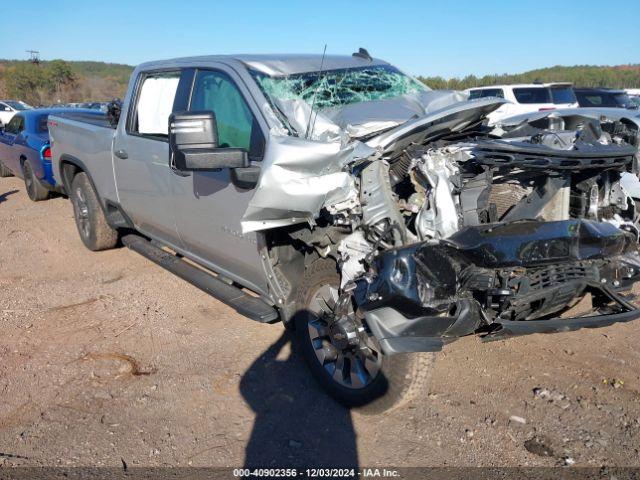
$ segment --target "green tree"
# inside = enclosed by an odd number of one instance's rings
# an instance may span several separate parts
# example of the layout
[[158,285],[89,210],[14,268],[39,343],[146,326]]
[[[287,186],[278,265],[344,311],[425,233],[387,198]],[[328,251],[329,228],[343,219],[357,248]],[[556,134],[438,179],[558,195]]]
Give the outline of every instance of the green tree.
[[67,86],[71,86],[76,83],[76,78],[69,63],[63,60],[54,60],[47,63],[45,69],[46,80],[49,85],[50,90],[55,96],[55,101],[60,101],[60,94],[63,87]]
[[34,104],[40,104],[47,93],[47,82],[41,68],[37,65],[30,63],[20,63],[7,69],[4,76],[5,80],[6,89],[9,96]]

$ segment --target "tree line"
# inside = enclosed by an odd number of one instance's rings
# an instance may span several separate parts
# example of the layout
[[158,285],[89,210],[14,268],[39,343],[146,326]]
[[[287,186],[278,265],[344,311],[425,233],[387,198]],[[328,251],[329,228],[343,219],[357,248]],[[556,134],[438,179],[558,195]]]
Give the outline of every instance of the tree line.
[[480,77],[469,75],[462,78],[452,78],[446,79],[439,76],[419,77],[420,80],[433,89],[446,89],[461,90],[475,87],[500,84],[531,83],[538,82],[571,82],[577,87],[640,88],[640,65],[613,66],[557,66],[529,71],[519,74],[488,75]]
[[68,62],[60,59],[38,63],[0,60],[0,97],[5,98],[19,99],[35,106],[61,103],[95,101],[107,101],[125,94],[127,82],[133,67],[122,65],[108,64],[101,62]]
[[[47,61],[36,64],[26,61],[0,60],[0,98],[12,98],[22,100],[33,105],[47,105],[58,103],[97,101],[107,101],[124,95],[133,66],[100,62],[70,62],[62,60]],[[469,75],[462,78],[452,78],[446,79],[440,76],[417,77],[432,89],[448,89],[459,90],[486,85],[543,82],[571,82],[577,87],[640,88],[640,65],[612,66],[584,66],[557,66],[534,70],[518,74],[487,75],[480,77]]]

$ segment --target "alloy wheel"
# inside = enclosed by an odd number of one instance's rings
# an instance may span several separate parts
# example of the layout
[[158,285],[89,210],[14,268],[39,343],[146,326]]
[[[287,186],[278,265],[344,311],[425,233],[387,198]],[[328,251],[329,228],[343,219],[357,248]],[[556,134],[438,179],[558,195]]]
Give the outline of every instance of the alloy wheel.
[[34,183],[33,172],[31,168],[29,161],[25,162],[23,167],[24,173],[24,178],[25,184],[27,191],[28,196],[33,200],[36,196],[34,189],[35,187]]
[[335,382],[344,387],[352,389],[359,389],[367,387],[378,375],[382,366],[382,354],[380,348],[375,339],[356,316],[349,301],[346,309],[339,307],[340,297],[337,289],[328,285],[320,286],[314,293],[309,308],[312,313],[308,321],[308,331],[310,340],[318,361]]
[[83,192],[81,188],[76,188],[75,194],[75,198],[76,208],[75,210],[76,220],[80,231],[85,238],[88,238],[90,234],[90,227],[89,208],[87,203]]

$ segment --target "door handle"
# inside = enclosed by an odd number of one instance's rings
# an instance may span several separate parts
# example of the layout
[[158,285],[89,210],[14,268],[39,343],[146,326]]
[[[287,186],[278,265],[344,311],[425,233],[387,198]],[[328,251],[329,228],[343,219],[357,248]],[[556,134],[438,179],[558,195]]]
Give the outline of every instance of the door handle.
[[126,151],[122,149],[115,151],[114,154],[117,157],[121,159],[127,159],[128,157],[128,155]]

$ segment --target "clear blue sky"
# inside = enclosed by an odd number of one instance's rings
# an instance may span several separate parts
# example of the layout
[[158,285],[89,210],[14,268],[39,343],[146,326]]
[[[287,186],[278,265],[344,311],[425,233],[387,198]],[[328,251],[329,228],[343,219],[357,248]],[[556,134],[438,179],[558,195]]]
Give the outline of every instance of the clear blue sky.
[[203,54],[224,53],[321,52],[326,42],[329,53],[350,53],[363,45],[373,55],[387,60],[415,75],[461,76],[466,74],[515,73],[534,68],[555,65],[640,63],[640,0],[581,0],[459,1],[399,0],[351,2],[335,0],[296,2],[269,0],[206,1],[122,0],[92,1],[28,0],[3,2],[0,32],[0,58],[25,58],[27,49],[39,50],[43,59],[96,60],[133,64],[149,60]]

